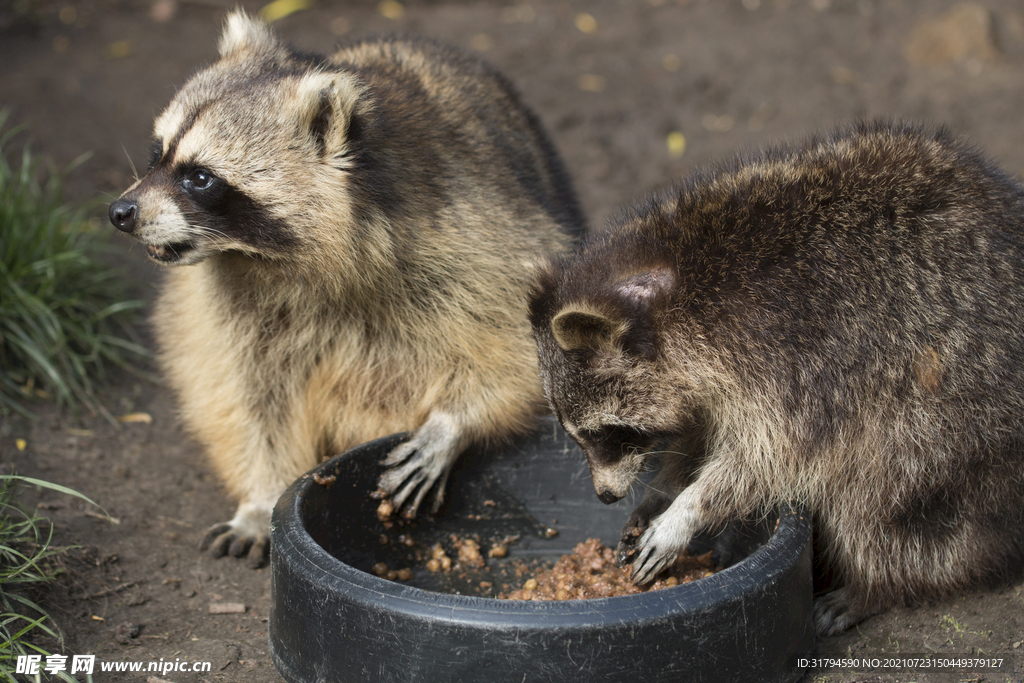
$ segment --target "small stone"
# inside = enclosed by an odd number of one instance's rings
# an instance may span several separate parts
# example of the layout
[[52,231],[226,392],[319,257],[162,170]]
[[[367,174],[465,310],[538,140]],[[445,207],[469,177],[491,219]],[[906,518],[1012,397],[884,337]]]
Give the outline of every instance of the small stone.
[[238,614],[245,613],[246,609],[245,605],[241,603],[211,603],[208,610],[210,614]]

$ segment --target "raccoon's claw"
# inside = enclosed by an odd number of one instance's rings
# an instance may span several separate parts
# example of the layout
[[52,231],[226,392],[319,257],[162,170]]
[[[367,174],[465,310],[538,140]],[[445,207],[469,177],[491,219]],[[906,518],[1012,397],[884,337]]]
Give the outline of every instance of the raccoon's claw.
[[203,552],[209,551],[212,557],[220,557],[227,553],[227,544],[231,542],[231,525],[227,523],[220,523],[208,528],[199,544],[199,550]]
[[[676,524],[674,519],[666,513],[652,520],[649,527],[633,542],[635,548],[624,564],[630,564],[630,581],[636,585],[641,585],[652,582],[659,573],[670,566],[676,559],[681,551],[688,545],[692,535],[687,529]],[[627,527],[623,539],[620,543],[620,548],[626,540],[626,533],[633,534]]]
[[208,552],[211,557],[218,558],[228,555],[235,557],[246,557],[247,564],[250,568],[257,569],[266,565],[269,558],[269,538],[265,536],[257,537],[240,535],[237,530],[228,523],[220,523],[208,529],[199,547],[200,551]]
[[384,467],[393,468],[403,463],[411,457],[417,451],[411,440],[394,448],[381,462]]
[[436,513],[442,503],[449,472],[465,446],[465,438],[452,416],[443,412],[435,412],[416,432],[410,440],[396,447],[381,463],[389,469],[379,479],[379,488],[391,496],[395,510],[401,510],[401,515],[406,518],[414,518],[420,505],[431,490],[435,491],[431,512]]
[[641,536],[646,527],[642,527],[634,525],[628,522],[624,528],[616,550],[617,565],[624,568],[633,562],[638,551],[637,547]]
[[814,601],[813,616],[818,636],[828,636],[840,634],[869,616],[873,613],[854,607],[847,588],[840,588],[818,598]]
[[415,517],[420,505],[431,489],[435,490],[430,513],[435,513],[442,503],[448,476],[448,467],[439,472],[425,455],[419,453],[402,466],[391,469],[382,476],[379,483],[380,488],[392,495],[392,501],[396,510],[400,510],[403,517],[410,518]]
[[652,545],[644,545],[637,552],[630,565],[629,577],[631,582],[637,585],[643,585],[652,581],[664,570],[670,566],[678,557],[679,551],[675,549],[667,551]]
[[269,523],[270,513],[261,506],[249,504],[241,506],[232,521],[216,524],[207,530],[199,546],[200,551],[208,552],[211,557],[218,558],[228,555],[235,557],[246,557],[248,567],[255,569],[265,566],[269,559],[270,540],[269,535]]
[[671,504],[671,499],[666,496],[653,496],[649,495],[632,512],[623,528],[616,551],[618,566],[624,567],[633,562],[638,551],[638,547],[641,537],[651,524],[651,520],[661,514]]

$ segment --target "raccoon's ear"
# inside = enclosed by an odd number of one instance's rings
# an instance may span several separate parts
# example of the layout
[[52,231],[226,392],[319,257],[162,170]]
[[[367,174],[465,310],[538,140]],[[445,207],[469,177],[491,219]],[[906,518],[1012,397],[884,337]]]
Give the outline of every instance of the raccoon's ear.
[[667,295],[675,285],[676,277],[673,269],[667,266],[660,265],[650,267],[616,282],[612,291],[617,310],[621,310],[625,320],[622,324],[622,331],[616,340],[617,346],[629,355],[635,357],[642,357],[652,361],[657,357],[659,344],[656,321],[657,315],[667,304],[670,299]]
[[555,315],[551,322],[551,330],[557,344],[565,351],[614,351],[618,341],[626,328],[625,321],[616,319],[594,309],[578,305],[565,307]]
[[565,351],[588,351],[616,355],[624,353],[653,360],[658,350],[654,319],[656,308],[668,299],[666,295],[675,284],[675,273],[669,266],[655,266],[617,281],[606,294],[608,305],[599,307],[582,304],[569,304],[554,315],[551,321],[551,330],[557,344]]
[[277,47],[278,43],[276,38],[265,23],[250,16],[242,10],[236,10],[228,15],[218,45],[220,57],[226,58],[237,53],[249,52],[253,53],[271,50]]
[[615,294],[628,302],[631,308],[639,307],[646,311],[664,294],[671,290],[675,282],[675,276],[672,269],[667,266],[656,266],[637,274],[628,277],[616,283],[615,288]]
[[305,133],[313,140],[323,158],[330,159],[344,154],[350,149],[349,140],[352,122],[360,97],[359,85],[351,75],[343,73],[315,72],[302,77],[298,85],[296,118]]

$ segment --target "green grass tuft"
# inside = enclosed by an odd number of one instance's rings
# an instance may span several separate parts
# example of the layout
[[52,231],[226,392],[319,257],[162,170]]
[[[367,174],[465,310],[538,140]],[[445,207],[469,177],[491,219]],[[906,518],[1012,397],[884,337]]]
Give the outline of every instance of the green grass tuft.
[[[41,635],[62,643],[61,635],[47,613],[32,597],[59,574],[59,567],[51,560],[66,549],[52,546],[52,528],[45,519],[25,511],[15,502],[17,484],[22,483],[48,488],[93,502],[70,489],[38,480],[4,474],[0,479],[0,680],[15,683],[16,660],[19,655],[39,654],[44,658],[50,653],[35,643]],[[64,672],[58,672],[57,678],[74,683],[74,679]]]
[[74,166],[58,171],[32,154],[27,144],[22,148],[17,167],[11,158],[10,143],[20,128],[5,130],[9,112],[0,111],[0,332],[0,408],[31,416],[27,400],[33,396],[51,397],[77,411],[82,406],[111,417],[96,398],[97,383],[105,378],[109,366],[131,367],[133,361],[145,359],[149,352],[135,340],[130,324],[143,301],[126,299],[125,277],[99,259],[110,248],[106,232],[80,208],[65,203],[62,198],[63,180]]

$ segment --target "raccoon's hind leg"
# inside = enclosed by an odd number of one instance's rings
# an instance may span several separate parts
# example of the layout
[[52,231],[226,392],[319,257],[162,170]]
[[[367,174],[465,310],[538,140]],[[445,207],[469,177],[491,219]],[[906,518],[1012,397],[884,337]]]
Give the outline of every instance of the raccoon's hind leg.
[[248,566],[252,568],[259,568],[265,565],[269,558],[270,541],[269,534],[271,512],[275,501],[270,501],[269,506],[265,503],[244,503],[239,506],[233,519],[227,522],[216,524],[207,530],[200,544],[200,551],[209,551],[210,555],[216,558],[229,554],[235,557],[246,557]]
[[823,636],[837,635],[876,613],[876,610],[865,609],[854,599],[850,590],[844,587],[825,594],[814,601],[814,621],[818,635]]
[[424,424],[416,430],[410,440],[394,448],[382,464],[390,469],[380,478],[379,487],[392,497],[395,508],[401,510],[402,515],[408,518],[414,517],[427,494],[433,489],[434,495],[430,512],[436,512],[442,503],[448,476],[453,465],[472,440],[454,416],[447,412],[435,410]]
[[[199,548],[216,559],[228,555],[246,559],[249,568],[263,567],[269,559],[271,515],[277,500],[291,482],[316,464],[318,451],[315,446],[285,419],[266,419],[239,409],[229,414],[246,418],[230,424],[220,425],[230,427],[231,439],[221,442],[209,441],[209,454],[216,469],[239,504],[233,517],[228,521],[213,525],[206,531]],[[283,443],[288,449],[274,446]]]

